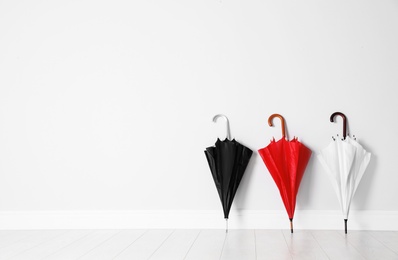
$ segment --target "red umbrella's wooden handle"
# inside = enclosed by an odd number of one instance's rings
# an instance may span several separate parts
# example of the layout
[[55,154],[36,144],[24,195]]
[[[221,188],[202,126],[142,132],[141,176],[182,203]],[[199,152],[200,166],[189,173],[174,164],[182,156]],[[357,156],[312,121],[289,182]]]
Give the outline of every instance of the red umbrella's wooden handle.
[[273,121],[273,118],[277,117],[281,120],[282,136],[284,138],[286,137],[285,132],[285,121],[283,117],[279,114],[273,114],[269,117],[268,122],[269,126],[273,126],[272,119]]

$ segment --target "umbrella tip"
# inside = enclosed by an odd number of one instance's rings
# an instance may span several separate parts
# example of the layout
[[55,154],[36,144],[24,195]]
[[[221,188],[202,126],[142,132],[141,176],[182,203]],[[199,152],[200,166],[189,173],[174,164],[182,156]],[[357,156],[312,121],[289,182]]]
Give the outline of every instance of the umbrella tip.
[[228,218],[225,218],[226,222],[226,233],[228,233]]
[[294,219],[290,219],[290,228],[292,234],[293,232],[293,224],[292,220]]
[[348,219],[344,219],[345,225],[345,234],[347,234],[347,223]]

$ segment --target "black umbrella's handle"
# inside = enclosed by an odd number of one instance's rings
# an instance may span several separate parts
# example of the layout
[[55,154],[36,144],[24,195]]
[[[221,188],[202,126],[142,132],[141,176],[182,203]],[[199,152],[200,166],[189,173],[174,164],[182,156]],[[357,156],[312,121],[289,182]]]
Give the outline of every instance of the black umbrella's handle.
[[230,126],[228,118],[224,115],[222,114],[218,114],[213,117],[213,122],[216,122],[219,117],[221,117],[225,118],[226,122],[227,134],[227,139],[230,140],[231,140]]

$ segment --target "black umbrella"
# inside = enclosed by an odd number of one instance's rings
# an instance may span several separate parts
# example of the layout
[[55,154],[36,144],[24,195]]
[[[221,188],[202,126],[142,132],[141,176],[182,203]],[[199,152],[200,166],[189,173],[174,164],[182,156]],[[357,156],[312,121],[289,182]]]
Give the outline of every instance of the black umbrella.
[[224,117],[227,122],[227,137],[223,142],[218,138],[214,146],[206,148],[205,153],[218,193],[223,207],[224,217],[227,222],[233,200],[248,163],[253,152],[248,148],[237,142],[235,139],[231,140],[229,124],[228,118],[224,115],[216,115],[213,119],[214,123],[220,117]]

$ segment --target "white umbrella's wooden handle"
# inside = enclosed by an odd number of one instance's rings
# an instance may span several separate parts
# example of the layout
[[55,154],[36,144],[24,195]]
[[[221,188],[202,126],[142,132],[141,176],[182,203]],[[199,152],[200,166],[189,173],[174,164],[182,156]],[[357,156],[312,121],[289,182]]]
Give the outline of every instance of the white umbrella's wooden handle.
[[345,115],[343,113],[339,112],[337,112],[333,113],[330,117],[330,122],[334,122],[335,115],[336,116],[341,116],[343,119],[343,139],[345,139],[347,134],[346,135],[347,129],[347,119]]

